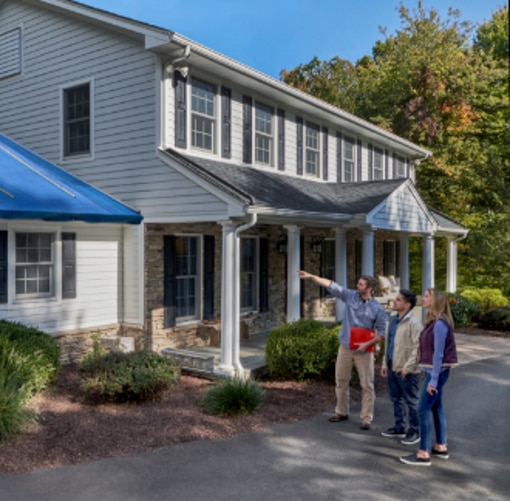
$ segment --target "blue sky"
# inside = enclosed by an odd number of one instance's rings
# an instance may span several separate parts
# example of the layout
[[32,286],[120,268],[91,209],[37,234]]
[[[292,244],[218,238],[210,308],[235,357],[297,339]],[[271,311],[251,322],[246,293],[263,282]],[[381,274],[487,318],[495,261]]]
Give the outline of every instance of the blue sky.
[[[376,40],[383,39],[378,27],[385,27],[390,36],[401,26],[398,11],[400,0],[183,0],[78,0],[83,3],[174,31],[245,64],[277,78],[282,69],[289,70],[303,63],[307,63],[315,56],[322,60],[328,60],[335,56],[354,62],[364,55],[370,54]],[[498,8],[504,4],[504,0],[423,0],[423,6],[427,9],[434,7],[445,20],[450,6],[461,11],[461,20],[479,24],[489,19]],[[416,8],[418,0],[403,0],[403,4],[410,9]]]

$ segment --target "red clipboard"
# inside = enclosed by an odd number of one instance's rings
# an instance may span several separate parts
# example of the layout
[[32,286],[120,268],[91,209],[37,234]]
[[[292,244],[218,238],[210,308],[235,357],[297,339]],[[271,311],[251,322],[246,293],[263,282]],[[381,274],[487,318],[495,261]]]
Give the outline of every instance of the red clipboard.
[[[374,338],[374,331],[369,329],[359,328],[355,327],[351,327],[350,334],[350,350],[357,350],[360,344],[370,341]],[[374,344],[365,351],[370,352],[374,352]]]

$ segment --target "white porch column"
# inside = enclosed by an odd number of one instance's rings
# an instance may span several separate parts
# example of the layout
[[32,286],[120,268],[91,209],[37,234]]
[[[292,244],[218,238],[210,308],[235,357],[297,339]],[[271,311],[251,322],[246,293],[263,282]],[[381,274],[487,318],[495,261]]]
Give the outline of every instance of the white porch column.
[[235,236],[234,232],[236,227],[232,221],[228,220],[219,222],[222,226],[223,230],[222,235],[222,271],[221,294],[221,356],[220,363],[218,368],[220,372],[233,375],[235,371],[233,364],[233,339],[234,293],[235,289],[234,276],[235,256],[236,258],[235,245]]
[[[374,276],[374,232],[371,228],[363,231],[362,263],[362,274],[367,275]],[[360,277],[356,277],[356,281],[357,279]]]
[[409,240],[407,234],[404,233],[400,235],[400,261],[399,265],[400,271],[400,289],[409,289]]
[[[335,230],[335,253],[336,251],[335,260],[335,281],[340,285],[346,287],[347,285],[347,254],[346,231],[344,227],[337,227]],[[335,302],[335,309],[336,321],[338,322],[342,321],[344,308],[345,306],[343,301],[337,300]]]
[[434,250],[435,252],[434,239],[434,235],[428,235],[423,238],[423,245],[422,268],[422,293],[429,288],[434,287],[435,283]]
[[300,228],[295,225],[283,226],[287,231],[287,285],[288,289],[287,294],[287,322],[293,322],[300,319],[300,279],[298,273],[300,266]]
[[447,269],[446,292],[455,293],[457,289],[457,268],[458,248],[457,241],[454,237],[449,237],[447,241]]

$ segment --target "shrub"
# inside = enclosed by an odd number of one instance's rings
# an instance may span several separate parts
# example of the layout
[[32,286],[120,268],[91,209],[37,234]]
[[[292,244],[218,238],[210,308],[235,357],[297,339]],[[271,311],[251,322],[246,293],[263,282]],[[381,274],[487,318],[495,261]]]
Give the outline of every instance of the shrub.
[[100,350],[84,358],[80,365],[80,370],[82,381],[80,386],[84,400],[90,403],[157,400],[165,390],[179,379],[180,371],[173,361],[164,358],[153,352],[131,352],[127,353],[115,352],[104,354]]
[[504,306],[506,307],[501,307],[490,310],[481,315],[479,322],[479,326],[483,328],[490,329],[505,331],[510,331],[510,306]]
[[471,324],[474,316],[478,313],[479,307],[470,300],[458,294],[453,294],[449,293],[447,296],[455,325],[459,327],[466,326]]
[[23,430],[24,426],[34,420],[34,416],[26,407],[27,402],[32,394],[32,389],[29,383],[31,370],[27,370],[27,365],[30,365],[30,357],[19,353],[11,346],[6,338],[0,338],[0,439],[4,439]]
[[308,379],[330,379],[334,377],[334,368],[338,350],[338,326],[328,328],[318,321],[302,319],[296,322],[283,325],[271,331],[268,337],[265,351],[266,359],[270,373],[275,377],[300,381]]
[[203,406],[206,412],[210,414],[216,415],[235,416],[249,414],[253,412],[263,403],[264,397],[264,391],[257,382],[251,379],[244,379],[237,377],[217,380],[211,388],[204,393]]
[[485,288],[467,287],[461,291],[461,295],[476,304],[480,309],[479,313],[483,313],[491,309],[499,307],[508,306],[510,301],[505,297],[500,289],[490,288]]
[[28,391],[33,394],[43,389],[50,383],[55,380],[61,366],[60,361],[60,348],[55,339],[51,336],[35,328],[25,326],[19,323],[0,320],[0,337],[5,340],[7,344],[2,345],[4,348],[11,347],[21,356],[27,356],[23,369],[23,379]]

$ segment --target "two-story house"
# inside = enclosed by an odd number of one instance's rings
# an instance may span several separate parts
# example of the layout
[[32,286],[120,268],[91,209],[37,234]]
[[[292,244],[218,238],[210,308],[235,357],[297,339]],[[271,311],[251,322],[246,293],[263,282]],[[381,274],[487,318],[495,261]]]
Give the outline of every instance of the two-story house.
[[467,234],[463,227],[424,204],[413,182],[418,165],[429,157],[429,151],[174,32],[66,0],[0,0],[0,132],[141,212],[143,224],[124,228],[125,252],[129,254],[130,292],[126,291],[118,324],[138,330],[147,348],[182,347],[210,340],[211,325],[221,327],[221,369],[228,373],[239,367],[239,339],[303,317],[339,316],[342,308],[312,284],[300,282],[297,272],[301,267],[351,287],[361,274],[393,276],[403,288],[409,285],[409,238],[423,239],[422,280],[425,287],[434,285],[434,239],[448,238],[448,291],[456,290],[456,241]]

